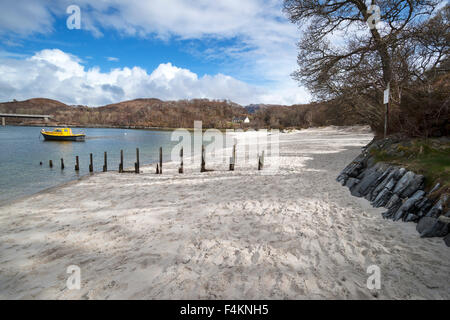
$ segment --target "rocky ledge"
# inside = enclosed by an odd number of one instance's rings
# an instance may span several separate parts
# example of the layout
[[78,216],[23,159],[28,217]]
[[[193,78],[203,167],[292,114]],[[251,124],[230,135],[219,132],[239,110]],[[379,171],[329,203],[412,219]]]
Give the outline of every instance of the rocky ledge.
[[383,207],[388,210],[381,214],[386,219],[399,220],[418,223],[416,229],[422,237],[444,237],[445,244],[450,247],[450,221],[449,198],[448,194],[442,194],[436,198],[436,191],[441,187],[438,182],[429,192],[425,191],[425,177],[401,167],[381,162],[377,162],[370,151],[374,148],[382,149],[388,140],[374,140],[364,148],[362,153],[351,162],[337,177],[337,181],[350,189],[352,195],[365,198],[375,207]]

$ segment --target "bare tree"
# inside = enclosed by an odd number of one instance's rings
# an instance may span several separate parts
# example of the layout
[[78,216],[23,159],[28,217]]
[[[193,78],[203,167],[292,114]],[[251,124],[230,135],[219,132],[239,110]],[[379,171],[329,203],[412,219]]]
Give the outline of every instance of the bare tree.
[[409,62],[412,80],[419,80],[424,83],[429,83],[435,80],[440,74],[450,71],[448,64],[450,52],[450,4],[448,4],[435,14],[435,16],[419,25],[414,29],[410,37],[411,41],[409,41],[408,46],[415,51],[414,54],[410,54],[409,57],[412,61]]
[[309,90],[319,98],[326,99],[340,97],[344,93],[351,97],[372,92],[372,98],[367,101],[369,108],[380,109],[382,92],[388,85],[395,91],[395,96],[400,97],[402,92],[399,86],[401,73],[396,73],[403,67],[397,57],[406,54],[404,44],[406,39],[405,35],[412,34],[415,26],[421,23],[431,15],[439,1],[435,0],[373,0],[369,1],[357,0],[285,0],[284,9],[292,22],[300,26],[303,30],[303,36],[298,44],[299,52],[298,59],[299,69],[292,74],[295,79],[307,86]]

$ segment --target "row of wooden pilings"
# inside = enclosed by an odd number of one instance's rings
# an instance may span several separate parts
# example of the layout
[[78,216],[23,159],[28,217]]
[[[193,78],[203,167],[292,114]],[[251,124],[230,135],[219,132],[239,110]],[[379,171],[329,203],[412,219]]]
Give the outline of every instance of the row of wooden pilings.
[[[134,171],[128,171],[124,170],[123,165],[123,150],[120,150],[120,154],[119,173],[132,172],[136,173],[140,173],[139,148],[136,148],[136,161],[134,165]],[[159,161],[156,165],[156,174],[162,174],[162,167],[163,161],[162,146],[159,149]],[[211,171],[206,169],[206,163],[205,148],[202,144],[201,165],[200,172],[204,172]],[[236,161],[236,145],[234,145],[232,155],[230,158],[229,170],[234,172]],[[258,155],[258,170],[262,170],[264,165],[264,151],[262,151],[262,155]],[[184,173],[183,162],[183,147],[180,150],[180,166],[178,170],[180,174]],[[107,153],[105,150],[104,155],[104,159],[103,172],[106,172],[108,168],[107,165]],[[93,154],[90,152],[89,172],[93,172]],[[79,156],[76,156],[75,161],[75,172],[80,170],[79,160]],[[64,160],[62,157],[60,160],[61,166],[61,170],[65,170]],[[49,167],[53,169],[53,161],[49,159]],[[40,162],[41,167],[43,162]]]

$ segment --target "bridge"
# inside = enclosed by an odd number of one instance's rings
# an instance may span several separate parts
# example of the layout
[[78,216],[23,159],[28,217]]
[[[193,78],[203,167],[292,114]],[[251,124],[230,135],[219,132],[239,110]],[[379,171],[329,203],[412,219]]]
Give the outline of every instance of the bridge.
[[2,120],[2,126],[5,126],[6,124],[6,118],[25,118],[40,119],[44,119],[45,123],[46,122],[53,116],[49,115],[41,115],[23,114],[4,114],[0,113],[0,116]]

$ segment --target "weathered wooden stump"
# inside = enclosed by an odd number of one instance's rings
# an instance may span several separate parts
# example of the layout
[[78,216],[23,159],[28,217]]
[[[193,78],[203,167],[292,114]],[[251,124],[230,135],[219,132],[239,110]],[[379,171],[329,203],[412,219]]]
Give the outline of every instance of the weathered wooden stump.
[[205,158],[205,148],[203,144],[202,145],[201,162],[201,168],[200,172],[206,172],[206,170],[205,165],[206,167]]
[[119,173],[123,173],[123,150],[120,150],[120,158],[119,169]]
[[233,150],[232,157],[230,157],[230,162],[229,169],[230,171],[234,171],[236,160],[236,144],[233,145]]
[[94,154],[90,153],[90,157],[89,172],[91,172],[92,174],[93,170],[93,155]]
[[183,165],[183,146],[180,150],[180,157],[181,161],[179,169],[179,173],[182,174],[184,172]]
[[103,172],[107,172],[107,153],[105,150],[104,155],[104,159]]
[[135,169],[135,173],[139,173],[140,171],[139,153],[139,148],[136,148],[136,156]]
[[159,174],[162,174],[162,168],[163,158],[162,147],[160,147],[159,154]]
[[264,152],[263,150],[261,156],[258,156],[258,170],[262,170],[264,165]]

